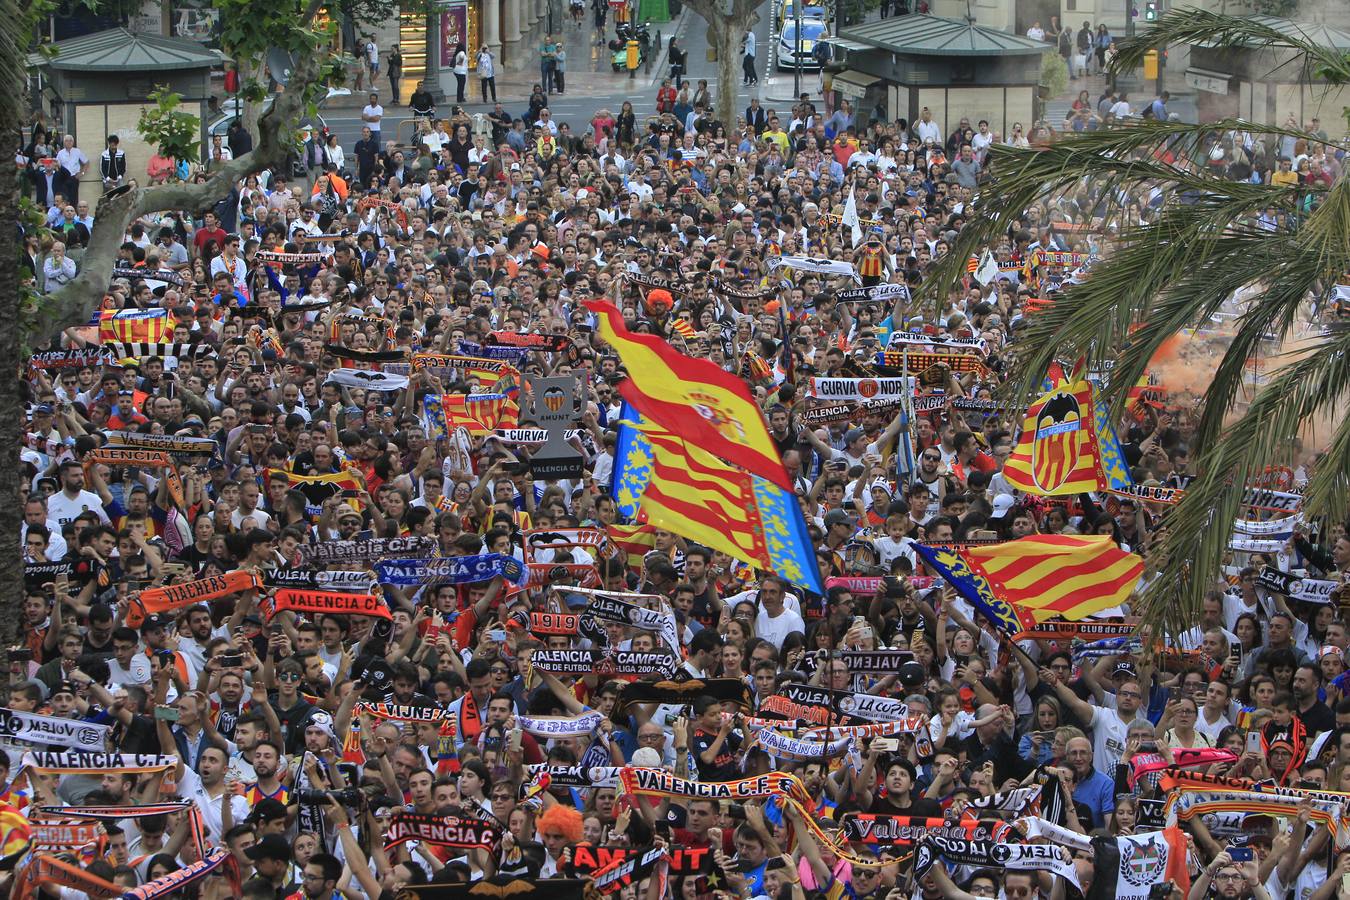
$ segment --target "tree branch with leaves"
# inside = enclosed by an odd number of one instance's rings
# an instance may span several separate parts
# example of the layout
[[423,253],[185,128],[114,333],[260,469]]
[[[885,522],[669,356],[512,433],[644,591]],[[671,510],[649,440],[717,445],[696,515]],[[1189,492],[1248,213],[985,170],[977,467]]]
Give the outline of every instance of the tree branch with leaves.
[[731,6],[730,15],[725,10],[727,0],[686,0],[686,5],[708,23],[706,36],[708,45],[716,50],[718,66],[716,117],[724,124],[730,133],[736,124],[735,102],[741,41],[760,19],[755,0],[729,0]]
[[[297,21],[293,13],[290,23],[265,22],[257,24],[269,31],[278,29],[277,43],[308,47],[307,52],[297,53],[296,65],[286,90],[276,95],[275,101],[260,119],[258,141],[253,150],[223,164],[203,183],[179,182],[146,187],[134,186],[122,193],[102,198],[97,206],[95,221],[79,275],[64,288],[39,298],[21,322],[21,339],[32,347],[47,340],[64,327],[86,323],[104,298],[125,232],[138,217],[163,210],[204,211],[229,196],[238,182],[254,173],[284,165],[295,143],[294,131],[302,115],[313,102],[312,92],[321,82],[328,55],[319,51],[326,36],[310,28],[323,3],[319,0],[309,0]],[[267,36],[260,33],[250,38],[253,44],[266,45]]]

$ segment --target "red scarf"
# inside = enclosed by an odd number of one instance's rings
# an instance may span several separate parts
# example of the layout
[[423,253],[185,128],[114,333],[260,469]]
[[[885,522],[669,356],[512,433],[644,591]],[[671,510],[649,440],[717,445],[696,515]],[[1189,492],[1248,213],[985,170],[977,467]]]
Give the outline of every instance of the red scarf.
[[471,691],[465,693],[462,699],[459,715],[458,730],[462,743],[476,743],[482,728],[482,724],[475,699]]

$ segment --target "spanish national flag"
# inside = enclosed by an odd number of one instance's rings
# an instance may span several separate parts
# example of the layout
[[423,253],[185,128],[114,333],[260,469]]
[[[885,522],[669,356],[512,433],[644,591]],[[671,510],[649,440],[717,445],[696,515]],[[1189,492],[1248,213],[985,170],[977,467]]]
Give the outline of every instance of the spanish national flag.
[[1044,496],[1071,495],[1098,490],[1105,482],[1100,463],[1091,384],[1084,379],[1050,386],[1046,393],[1029,407],[1018,441],[1003,470],[1005,478],[1012,487],[1023,492]]
[[920,544],[915,545],[922,558],[1000,629],[1012,635],[1055,616],[1076,622],[1127,601],[1143,571],[1143,558],[1120,549],[1108,535],[1035,535],[996,544],[960,548]]
[[606,300],[589,300],[585,306],[597,316],[601,337],[616,350],[629,376],[619,385],[622,396],[643,416],[670,433],[681,435],[689,444],[791,492],[793,488],[760,411],[744,382],[709,361],[684,356],[659,337],[630,333],[618,309]]

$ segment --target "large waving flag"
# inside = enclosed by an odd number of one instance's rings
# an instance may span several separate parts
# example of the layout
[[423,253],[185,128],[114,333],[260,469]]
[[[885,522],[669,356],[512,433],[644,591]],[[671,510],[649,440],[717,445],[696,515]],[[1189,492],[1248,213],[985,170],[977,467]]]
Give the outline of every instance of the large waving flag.
[[659,337],[630,333],[618,309],[606,300],[589,300],[585,306],[598,317],[600,336],[617,351],[629,377],[620,384],[620,393],[640,414],[672,434],[679,434],[707,452],[791,492],[793,487],[755,401],[742,381],[711,362],[684,356]]
[[1017,445],[1005,463],[1004,476],[1010,485],[1023,492],[1046,496],[1070,495],[1098,490],[1105,480],[1101,472],[1091,385],[1084,378],[1050,387],[1045,394],[1029,407]]
[[729,464],[642,417],[628,405],[616,446],[613,490],[620,512],[693,540],[759,568],[769,570],[810,591],[824,593],[814,552],[795,493]]
[[1143,571],[1142,557],[1120,550],[1108,535],[1033,535],[1007,542],[956,549],[942,546],[914,545],[925,561],[1000,629],[1011,635],[1056,615],[1075,622],[1126,601]]
[[634,571],[641,571],[645,555],[655,548],[655,526],[640,523],[628,524],[616,524],[608,525],[606,529],[612,543],[623,558],[628,568]]
[[100,343],[165,343],[171,340],[176,322],[167,309],[159,308],[143,309],[105,310],[100,313],[98,322]]

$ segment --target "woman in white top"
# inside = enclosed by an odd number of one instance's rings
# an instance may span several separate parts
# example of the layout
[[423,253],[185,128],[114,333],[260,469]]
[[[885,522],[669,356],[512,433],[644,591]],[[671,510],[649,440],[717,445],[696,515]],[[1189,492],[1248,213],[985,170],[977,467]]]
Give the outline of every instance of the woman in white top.
[[456,80],[456,102],[461,103],[466,102],[465,93],[468,69],[468,60],[465,46],[462,42],[457,45],[453,61],[453,70]]
[[324,149],[325,158],[326,162],[336,167],[340,173],[344,168],[345,154],[338,140],[337,135],[330,133],[325,144]]
[[490,90],[493,103],[497,101],[495,82],[495,60],[488,46],[484,43],[479,52],[477,58],[477,68],[482,95],[482,102],[487,103]]
[[1165,731],[1164,736],[1167,745],[1172,749],[1207,747],[1212,746],[1212,742],[1208,736],[1196,729],[1198,708],[1193,698],[1183,695],[1176,700],[1169,702],[1166,710],[1159,722],[1159,727],[1164,727],[1170,722],[1171,727]]

